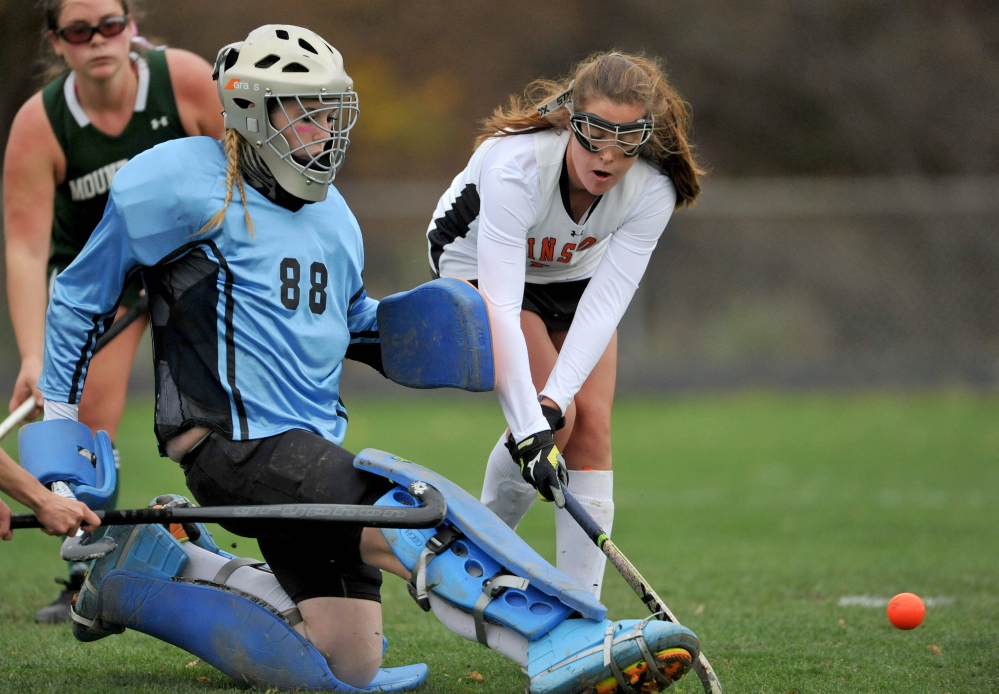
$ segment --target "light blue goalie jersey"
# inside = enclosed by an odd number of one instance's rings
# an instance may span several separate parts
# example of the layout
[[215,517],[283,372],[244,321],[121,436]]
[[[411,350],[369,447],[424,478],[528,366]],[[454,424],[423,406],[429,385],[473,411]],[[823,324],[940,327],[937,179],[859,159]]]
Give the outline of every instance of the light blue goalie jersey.
[[201,234],[197,232],[223,206],[226,189],[226,160],[220,143],[207,137],[180,139],[159,145],[137,156],[114,176],[105,216],[76,260],[57,279],[48,312],[44,370],[39,385],[48,400],[78,403],[96,340],[114,316],[127,277],[141,271],[149,295],[157,389],[156,430],[162,452],[165,441],[194,426],[208,426],[235,440],[259,439],[295,428],[308,429],[339,445],[346,433],[347,414],[339,398],[341,363],[350,344],[377,342],[376,301],[366,296],[362,279],[363,257],[362,238],[357,222],[338,192],[331,187],[326,201],[305,205],[295,213],[275,204],[247,185],[245,191],[255,233],[249,232],[237,187],[222,226]]

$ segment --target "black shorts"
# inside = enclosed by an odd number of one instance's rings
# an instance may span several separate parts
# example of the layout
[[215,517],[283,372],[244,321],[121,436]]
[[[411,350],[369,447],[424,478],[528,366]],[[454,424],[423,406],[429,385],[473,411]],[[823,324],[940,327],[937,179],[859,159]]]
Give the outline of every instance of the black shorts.
[[575,281],[546,284],[525,283],[522,308],[538,314],[548,329],[567,331],[572,322],[581,297],[590,279],[584,279]]
[[[253,441],[232,441],[214,431],[181,461],[189,489],[198,503],[205,506],[304,503],[371,504],[395,486],[390,480],[353,467],[353,454],[313,433],[302,430],[292,430],[278,435]],[[284,524],[260,521],[228,521],[220,525],[237,535],[256,538],[262,554],[284,590],[294,602],[316,597],[348,597],[380,601],[381,572],[362,563],[360,556],[361,527],[318,522],[299,522]]]
[[[571,324],[582,295],[589,282],[589,278],[581,280],[544,284],[525,283],[522,309],[538,314],[548,329],[567,331]],[[472,283],[478,288],[478,282],[473,279]]]

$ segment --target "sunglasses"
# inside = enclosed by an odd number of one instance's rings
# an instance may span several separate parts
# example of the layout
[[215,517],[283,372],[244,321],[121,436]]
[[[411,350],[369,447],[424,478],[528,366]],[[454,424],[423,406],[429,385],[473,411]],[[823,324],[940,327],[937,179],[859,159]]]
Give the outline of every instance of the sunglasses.
[[619,147],[626,157],[634,157],[639,155],[648,142],[654,129],[654,122],[652,118],[641,119],[633,122],[620,124],[609,121],[587,112],[577,111],[570,116],[570,126],[577,140],[583,148],[592,153],[598,152],[608,147]]
[[95,33],[99,33],[107,39],[121,34],[127,27],[129,23],[128,14],[103,18],[97,25],[89,25],[83,22],[77,22],[55,30],[53,33],[58,37],[71,44],[84,44],[91,41]]

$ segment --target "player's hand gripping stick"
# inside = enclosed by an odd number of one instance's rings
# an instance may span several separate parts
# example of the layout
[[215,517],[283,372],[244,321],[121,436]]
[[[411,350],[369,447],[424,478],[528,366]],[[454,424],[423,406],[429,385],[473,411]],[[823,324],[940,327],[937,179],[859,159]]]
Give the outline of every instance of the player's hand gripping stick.
[[554,502],[559,509],[565,506],[564,489],[568,483],[568,475],[564,459],[556,447],[553,434],[549,429],[531,435],[518,442],[513,442],[512,435],[508,437],[507,446],[513,457],[518,463],[524,480],[531,484],[545,500]]
[[[66,537],[60,548],[60,555],[62,559],[72,562],[87,562],[107,555],[117,547],[117,543],[113,538],[105,536],[93,543],[93,533],[79,528],[75,535]],[[66,482],[58,481],[49,485],[52,492],[66,498],[76,500],[76,497]],[[14,514],[18,518],[29,518],[37,520],[32,514]],[[42,527],[38,525],[25,525],[20,527]],[[103,512],[97,510],[95,513],[100,517]]]

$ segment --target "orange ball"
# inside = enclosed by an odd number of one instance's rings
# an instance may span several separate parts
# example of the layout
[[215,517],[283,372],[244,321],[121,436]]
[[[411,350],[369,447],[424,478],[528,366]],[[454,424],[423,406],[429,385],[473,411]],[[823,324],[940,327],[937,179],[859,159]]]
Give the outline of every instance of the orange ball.
[[925,615],[925,605],[920,597],[912,593],[902,593],[892,598],[887,607],[887,616],[892,625],[903,630],[914,629],[922,623]]

